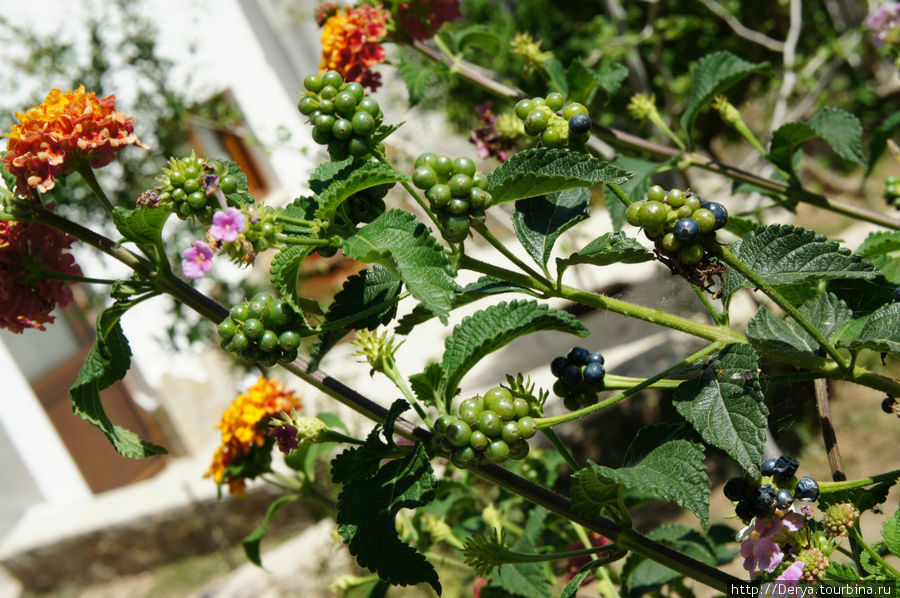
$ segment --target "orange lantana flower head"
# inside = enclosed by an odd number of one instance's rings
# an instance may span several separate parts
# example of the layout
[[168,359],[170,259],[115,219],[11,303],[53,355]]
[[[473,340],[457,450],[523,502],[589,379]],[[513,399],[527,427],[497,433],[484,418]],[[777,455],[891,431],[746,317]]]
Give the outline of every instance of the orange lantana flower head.
[[385,60],[385,50],[381,42],[388,32],[387,25],[391,13],[380,6],[363,5],[359,7],[346,7],[342,12],[338,11],[326,20],[323,27],[322,40],[323,50],[320,71],[334,70],[340,73],[346,81],[354,81],[374,91],[381,85],[380,74],[370,69]]

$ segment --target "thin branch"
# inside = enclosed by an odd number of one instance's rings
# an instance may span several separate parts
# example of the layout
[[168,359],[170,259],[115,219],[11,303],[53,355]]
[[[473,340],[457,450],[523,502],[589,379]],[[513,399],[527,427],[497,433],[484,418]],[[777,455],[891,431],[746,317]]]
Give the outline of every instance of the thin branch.
[[785,50],[785,43],[774,39],[764,34],[748,28],[737,18],[726,9],[713,0],[700,0],[701,3],[725,22],[738,36],[764,47],[774,52],[781,53]]
[[790,23],[783,50],[783,61],[784,73],[782,83],[776,103],[770,128],[771,131],[775,131],[784,123],[787,110],[787,101],[793,90],[797,80],[797,74],[794,70],[796,58],[796,49],[802,26],[802,0],[790,0]]
[[830,405],[827,381],[823,379],[816,379],[814,383],[815,396],[822,434],[827,453],[833,481],[839,482],[847,479],[841,455],[838,446],[832,418],[830,411]]

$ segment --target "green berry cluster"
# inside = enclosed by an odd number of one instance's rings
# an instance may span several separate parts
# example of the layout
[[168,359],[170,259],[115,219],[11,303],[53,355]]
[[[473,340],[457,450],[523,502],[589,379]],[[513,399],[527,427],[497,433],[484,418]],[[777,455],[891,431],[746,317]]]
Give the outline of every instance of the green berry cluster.
[[229,256],[232,261],[248,265],[253,263],[259,253],[273,247],[279,247],[280,243],[276,237],[283,230],[284,226],[277,218],[278,210],[272,207],[264,205],[257,205],[249,211],[247,229],[240,234],[235,242],[226,243],[223,249]]
[[492,195],[487,190],[487,178],[484,174],[477,172],[473,160],[464,157],[452,159],[444,155],[425,153],[417,158],[412,179],[415,186],[423,190],[440,222],[444,238],[449,242],[455,243],[462,242],[469,235],[470,223],[483,223],[485,219],[485,210],[491,206]]
[[249,363],[260,363],[268,368],[279,362],[290,362],[296,359],[301,338],[296,331],[300,324],[300,319],[293,309],[286,301],[274,298],[268,293],[262,292],[257,294],[251,299],[233,306],[229,315],[218,326],[218,331],[221,338],[221,348],[236,353]]
[[451,461],[457,466],[463,468],[486,462],[500,464],[508,459],[521,460],[526,458],[530,449],[527,440],[536,433],[536,421],[530,416],[531,406],[528,400],[514,396],[506,387],[494,387],[481,396],[466,399],[459,404],[457,416],[441,416],[436,420],[434,428],[441,447],[451,453]]
[[327,145],[330,157],[334,160],[343,160],[350,156],[361,157],[369,153],[373,146],[372,137],[383,120],[383,115],[377,102],[372,98],[366,97],[362,86],[355,82],[345,83],[342,76],[336,71],[328,70],[321,75],[313,74],[304,78],[304,85],[307,91],[297,105],[301,113],[309,118],[309,122],[313,125],[313,138],[318,144]]
[[515,107],[515,113],[523,121],[526,134],[539,138],[543,146],[551,148],[561,148],[566,146],[581,147],[590,135],[591,121],[586,106],[576,102],[566,104],[563,94],[556,92],[548,94],[546,98],[538,97],[520,100]]
[[890,176],[885,179],[883,195],[888,204],[900,209],[900,177],[896,176]]
[[643,228],[647,237],[655,242],[657,251],[662,255],[681,265],[692,266],[701,262],[705,256],[703,237],[715,238],[715,231],[725,226],[728,217],[727,212],[722,205],[714,202],[704,202],[695,194],[676,189],[672,189],[667,192],[655,184],[648,190],[646,199],[630,205],[626,212],[626,219],[629,224]]
[[207,191],[210,187],[205,179],[209,175],[216,175],[218,186],[227,196],[236,192],[248,192],[245,179],[228,173],[225,163],[218,160],[203,160],[193,153],[188,158],[172,158],[162,171],[159,180],[160,186],[156,188],[159,204],[170,205],[173,212],[181,219],[194,219],[206,224],[211,223],[215,211],[221,208],[217,199],[212,196],[213,190]]

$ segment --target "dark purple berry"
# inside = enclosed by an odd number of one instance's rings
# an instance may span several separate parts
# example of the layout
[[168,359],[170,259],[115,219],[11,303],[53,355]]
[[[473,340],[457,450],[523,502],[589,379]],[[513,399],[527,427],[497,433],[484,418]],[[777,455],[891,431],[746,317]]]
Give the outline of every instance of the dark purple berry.
[[744,497],[746,490],[746,483],[743,477],[732,477],[725,484],[723,490],[724,495],[731,501],[741,501]]
[[605,375],[605,371],[601,363],[597,362],[590,362],[584,367],[583,376],[585,382],[591,385],[597,385],[602,384]]
[[764,484],[757,489],[749,501],[754,514],[760,517],[764,516],[770,513],[775,505],[776,493],[775,488],[769,484]]
[[770,458],[762,462],[761,469],[761,474],[764,476],[771,476],[775,474],[775,466],[777,462],[777,458]]
[[565,368],[568,364],[568,360],[564,357],[560,357],[554,358],[550,365],[551,372],[555,377],[560,378]]
[[888,414],[892,414],[896,402],[894,396],[888,395],[882,400],[881,407],[884,412]]
[[803,476],[796,485],[794,493],[796,499],[804,501],[815,501],[819,495],[819,487],[817,482],[812,478],[807,476]]
[[606,362],[602,354],[598,352],[594,352],[589,354],[588,358],[588,362],[597,362],[602,365]]
[[727,211],[723,205],[717,202],[703,202],[700,207],[707,209],[715,215],[715,222],[714,231],[723,228],[726,224],[728,219],[728,215]]
[[579,113],[571,117],[569,121],[569,128],[572,133],[579,134],[583,134],[589,132],[592,124],[591,119],[587,114]]
[[787,509],[792,505],[793,501],[793,497],[791,493],[788,489],[780,489],[776,494],[776,500],[775,505],[777,509],[783,510]]
[[900,302],[900,287],[896,287],[893,293],[893,301],[896,302]]
[[587,364],[590,353],[588,350],[582,347],[574,347],[569,353],[567,357],[569,363],[575,365],[579,366]]
[[580,367],[576,365],[568,365],[563,372],[561,379],[565,384],[571,387],[579,385],[582,381],[582,376]]
[[735,507],[736,514],[741,520],[745,522],[749,522],[754,516],[753,510],[751,506],[749,501],[745,500],[740,500]]
[[695,240],[699,234],[700,230],[698,223],[692,217],[687,217],[685,218],[681,218],[675,222],[673,229],[673,233],[676,239],[683,242],[689,242]]
[[791,456],[781,456],[776,462],[774,467],[775,475],[779,480],[788,480],[792,478],[796,472],[799,466],[799,462]]

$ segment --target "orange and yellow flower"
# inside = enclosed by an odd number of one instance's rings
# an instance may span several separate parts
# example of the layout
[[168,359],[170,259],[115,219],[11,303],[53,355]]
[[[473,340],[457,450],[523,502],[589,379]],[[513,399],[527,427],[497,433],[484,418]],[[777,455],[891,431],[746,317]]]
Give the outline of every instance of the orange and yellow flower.
[[17,177],[17,193],[23,196],[30,195],[32,187],[44,192],[54,188],[56,177],[66,174],[82,164],[97,168],[107,165],[114,159],[114,154],[130,144],[149,150],[134,134],[134,119],[115,109],[115,95],[98,98],[94,92],[87,93],[82,85],[77,90],[64,92],[53,88],[42,104],[17,114],[20,124],[13,125],[8,133],[7,152],[2,161],[7,170]]
[[387,35],[387,23],[391,13],[380,6],[363,5],[356,8],[347,6],[343,12],[338,11],[324,22],[322,40],[323,50],[320,71],[334,70],[340,73],[346,81],[354,81],[374,91],[380,86],[380,74],[370,69],[385,60],[385,51],[380,41]]
[[[268,439],[271,448],[272,441],[267,438],[268,425],[271,418],[280,414],[301,409],[301,399],[295,396],[293,391],[286,391],[283,385],[261,376],[257,382],[248,389],[247,393],[239,395],[224,413],[221,422],[216,427],[221,429],[222,443],[216,451],[210,468],[204,477],[212,477],[218,485],[227,481],[231,493],[242,498],[246,493],[245,479],[254,477],[263,472],[253,468],[240,468],[241,464],[246,466],[249,456],[265,447]],[[245,471],[237,472],[238,467]]]

